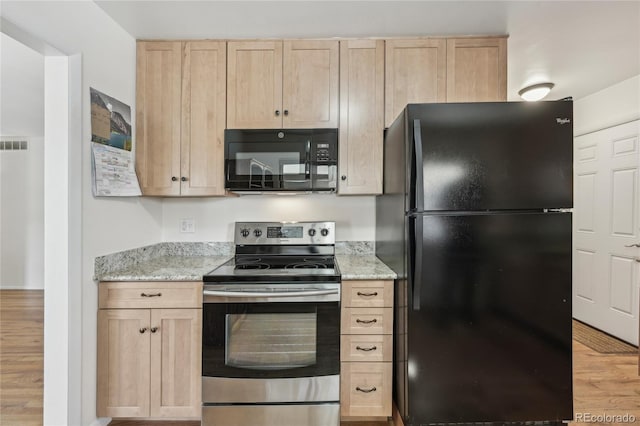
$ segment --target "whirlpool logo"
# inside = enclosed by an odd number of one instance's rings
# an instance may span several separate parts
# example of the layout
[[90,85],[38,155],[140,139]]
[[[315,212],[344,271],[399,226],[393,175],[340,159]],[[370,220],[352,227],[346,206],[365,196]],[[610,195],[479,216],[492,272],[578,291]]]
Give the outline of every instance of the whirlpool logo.
[[562,125],[570,123],[572,121],[568,118],[562,118],[558,117],[557,119],[556,117],[556,123]]

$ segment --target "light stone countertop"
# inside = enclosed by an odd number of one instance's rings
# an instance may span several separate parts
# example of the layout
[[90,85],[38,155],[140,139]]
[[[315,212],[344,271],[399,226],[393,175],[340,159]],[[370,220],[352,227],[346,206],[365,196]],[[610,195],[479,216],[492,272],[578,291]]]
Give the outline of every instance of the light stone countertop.
[[392,280],[398,276],[391,269],[373,254],[365,255],[345,255],[337,254],[336,258],[341,274],[342,280]]
[[113,271],[102,274],[96,274],[95,279],[99,281],[202,281],[204,275],[230,259],[231,255],[197,256],[165,255],[141,262],[123,269]]
[[[162,243],[119,252],[96,258],[95,264],[94,279],[98,281],[201,281],[204,275],[233,257],[233,244],[210,242],[207,243]],[[374,255],[374,243],[368,242],[343,242],[336,244],[336,258],[343,280],[363,280],[370,279],[377,280],[396,279],[396,274]]]

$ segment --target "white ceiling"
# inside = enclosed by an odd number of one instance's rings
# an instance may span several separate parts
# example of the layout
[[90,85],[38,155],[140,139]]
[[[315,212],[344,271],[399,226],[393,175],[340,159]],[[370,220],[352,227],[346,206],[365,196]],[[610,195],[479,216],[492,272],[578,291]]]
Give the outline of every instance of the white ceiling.
[[556,99],[571,96],[578,99],[631,77],[640,74],[640,1],[325,1],[113,1],[95,0],[98,5],[136,39],[267,38],[362,37],[372,36],[395,37],[426,35],[464,35],[509,34],[508,94],[510,100],[518,100],[517,91],[525,85],[543,81],[552,81],[557,85],[549,98]]

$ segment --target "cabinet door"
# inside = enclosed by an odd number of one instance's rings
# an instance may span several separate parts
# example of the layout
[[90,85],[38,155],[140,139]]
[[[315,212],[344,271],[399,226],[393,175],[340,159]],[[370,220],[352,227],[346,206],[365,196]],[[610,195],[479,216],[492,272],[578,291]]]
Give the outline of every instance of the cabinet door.
[[200,416],[201,402],[201,331],[202,309],[153,309],[151,313],[151,411],[151,417],[191,417],[196,418]]
[[339,175],[340,173],[339,194],[380,194],[382,190],[382,179],[383,137],[384,128],[383,117],[384,73],[384,42],[380,40],[341,40],[340,83]]
[[409,39],[407,40],[386,40],[386,61],[385,91],[386,98],[385,109],[385,127],[389,127],[408,103],[418,103],[446,102],[446,39]]
[[447,40],[447,102],[474,102],[507,101],[507,51],[506,38],[493,37],[495,38],[464,38]]
[[148,417],[150,407],[149,403],[150,365],[150,310],[144,309],[120,310],[98,310],[97,367],[97,417]]
[[339,41],[288,40],[283,42],[284,51],[283,74],[283,128],[338,128]]
[[282,41],[236,41],[228,43],[227,104],[227,128],[234,129],[261,128],[282,128]]
[[224,195],[224,135],[226,112],[226,42],[208,41],[185,42],[184,57],[182,99],[181,179],[181,195],[199,196]]
[[181,42],[137,42],[136,122],[136,168],[143,195],[180,195],[180,176],[181,66]]

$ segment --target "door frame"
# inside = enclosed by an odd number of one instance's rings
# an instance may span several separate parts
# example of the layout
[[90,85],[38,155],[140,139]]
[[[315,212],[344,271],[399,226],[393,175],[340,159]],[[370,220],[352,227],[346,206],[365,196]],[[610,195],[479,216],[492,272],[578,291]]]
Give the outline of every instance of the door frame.
[[82,372],[82,290],[81,282],[82,220],[82,60],[81,54],[69,55],[0,17],[0,31],[44,56],[44,109],[45,113],[44,138],[44,361],[43,424],[81,424]]

